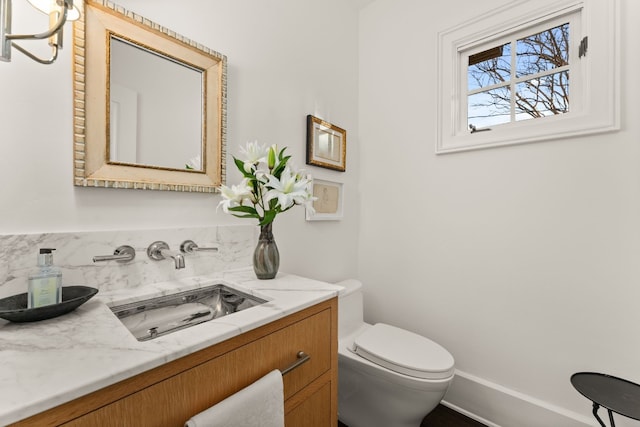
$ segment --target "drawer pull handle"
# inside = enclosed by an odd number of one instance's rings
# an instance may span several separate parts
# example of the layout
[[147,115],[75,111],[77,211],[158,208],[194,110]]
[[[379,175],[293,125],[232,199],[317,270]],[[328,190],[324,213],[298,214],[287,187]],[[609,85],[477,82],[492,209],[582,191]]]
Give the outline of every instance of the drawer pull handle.
[[310,360],[310,356],[303,351],[299,351],[297,354],[297,360],[293,363],[287,367],[282,370],[281,372],[283,376],[288,373],[297,368],[297,367]]

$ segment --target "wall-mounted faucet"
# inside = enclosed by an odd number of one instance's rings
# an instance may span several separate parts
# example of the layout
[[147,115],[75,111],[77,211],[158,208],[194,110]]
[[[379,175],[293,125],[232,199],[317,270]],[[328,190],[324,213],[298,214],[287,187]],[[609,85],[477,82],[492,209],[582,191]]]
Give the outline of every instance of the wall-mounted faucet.
[[150,245],[147,249],[147,253],[150,259],[158,261],[165,259],[170,258],[174,260],[175,268],[180,269],[185,268],[184,256],[180,253],[175,251],[171,251],[167,243],[162,241],[156,241]]
[[180,247],[180,252],[187,254],[198,252],[207,251],[214,252],[218,252],[218,247],[199,247],[194,241],[190,240],[185,240]]
[[99,255],[93,257],[93,262],[116,261],[122,263],[132,261],[135,257],[135,249],[128,245],[122,245],[115,249],[113,255]]

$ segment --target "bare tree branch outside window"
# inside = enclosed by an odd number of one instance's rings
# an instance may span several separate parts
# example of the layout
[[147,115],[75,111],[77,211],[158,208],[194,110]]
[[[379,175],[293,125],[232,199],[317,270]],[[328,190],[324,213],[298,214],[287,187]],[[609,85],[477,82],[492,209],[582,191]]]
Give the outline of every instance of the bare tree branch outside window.
[[[468,73],[468,124],[481,127],[566,113],[569,109],[569,24],[567,23],[516,41],[509,43],[469,56]],[[511,55],[514,48],[515,54]]]

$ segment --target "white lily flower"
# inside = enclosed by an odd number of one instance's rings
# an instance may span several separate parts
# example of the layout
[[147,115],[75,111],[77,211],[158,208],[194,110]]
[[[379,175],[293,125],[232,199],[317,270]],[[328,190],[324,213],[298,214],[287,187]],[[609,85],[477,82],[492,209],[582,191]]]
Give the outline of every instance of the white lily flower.
[[266,185],[268,183],[270,175],[268,171],[257,169],[253,173],[257,181],[258,181],[262,184]]
[[[302,203],[301,203],[310,214],[313,215],[316,213],[315,209],[313,206],[314,201],[318,200],[318,198],[314,196],[312,191],[313,183],[313,179],[311,175],[307,175],[305,179],[307,183],[306,187],[306,191],[308,196],[306,200]],[[304,172],[303,171],[299,171],[297,176],[301,177]]]
[[[243,181],[238,185],[230,187],[223,185],[218,188],[222,197],[217,208],[222,207],[225,212],[240,217],[257,219],[261,226],[271,223],[277,214],[285,211],[296,205],[303,205],[313,213],[312,202],[317,199],[312,195],[312,185],[311,176],[305,176],[304,170],[295,168],[288,164],[290,157],[282,154],[286,147],[279,151],[277,145],[272,145],[268,148],[256,141],[249,141],[240,150],[243,156],[234,158],[236,166],[244,176]],[[279,178],[272,174],[277,167]]]
[[244,200],[253,200],[253,194],[251,189],[248,185],[248,181],[245,177],[240,184],[229,187],[222,185],[219,189],[223,198],[218,205],[218,208],[222,207],[225,213],[229,213],[228,209],[232,207],[241,206]]
[[267,175],[269,179],[267,186],[270,188],[265,197],[266,202],[277,198],[281,210],[285,210],[296,204],[306,204],[312,197],[308,190],[309,182],[307,179],[300,179],[297,173],[293,173],[287,165],[283,171],[279,179],[272,175]]
[[256,165],[263,162],[267,163],[267,158],[269,149],[255,141],[250,141],[246,143],[245,147],[240,147],[240,150],[243,155],[244,167],[244,172],[249,173],[256,169]]

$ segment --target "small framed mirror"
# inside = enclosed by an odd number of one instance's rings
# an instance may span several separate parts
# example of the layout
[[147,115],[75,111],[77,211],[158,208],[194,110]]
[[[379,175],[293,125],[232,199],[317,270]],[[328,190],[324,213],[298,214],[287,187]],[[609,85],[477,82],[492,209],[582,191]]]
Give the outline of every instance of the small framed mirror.
[[105,0],[86,0],[81,11],[81,18],[74,23],[74,184],[78,186],[200,192],[214,192],[224,182],[226,134],[226,57],[161,26]]
[[345,172],[346,168],[346,130],[332,124],[312,115],[307,115],[307,164]]

